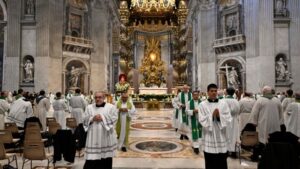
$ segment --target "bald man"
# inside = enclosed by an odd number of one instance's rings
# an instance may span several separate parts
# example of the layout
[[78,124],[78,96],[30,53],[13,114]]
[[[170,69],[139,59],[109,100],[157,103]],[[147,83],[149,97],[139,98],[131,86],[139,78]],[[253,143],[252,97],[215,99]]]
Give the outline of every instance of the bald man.
[[[268,138],[269,134],[270,134],[277,131],[281,131],[281,125],[284,124],[283,116],[282,107],[280,100],[273,95],[272,92],[272,88],[268,86],[264,86],[263,91],[262,90],[263,96],[258,99],[254,105],[250,115],[249,123],[251,123],[257,126],[258,130],[259,137],[259,141],[262,148],[268,142]],[[252,158],[252,160],[257,160],[260,153],[260,151],[257,155],[256,153]]]

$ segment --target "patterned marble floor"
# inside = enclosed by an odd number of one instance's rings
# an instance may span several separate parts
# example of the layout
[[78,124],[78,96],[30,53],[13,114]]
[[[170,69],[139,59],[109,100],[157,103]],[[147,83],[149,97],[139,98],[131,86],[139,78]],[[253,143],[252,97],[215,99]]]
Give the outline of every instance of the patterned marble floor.
[[[126,153],[119,151],[113,163],[114,169],[204,169],[204,163],[203,154],[195,155],[193,152],[189,142],[185,140],[183,141],[179,140],[179,135],[171,128],[172,114],[172,110],[150,111],[139,109],[136,116],[132,120],[129,142],[130,145]],[[238,160],[228,158],[229,169],[256,169],[258,164],[243,160],[241,165]],[[58,162],[56,166],[68,166],[74,169],[83,169],[84,157],[76,157],[74,164],[68,164],[64,161]],[[46,161],[34,161],[32,166],[46,166]],[[137,144],[146,149],[142,151],[135,148]],[[19,168],[21,168],[22,158],[18,157]],[[152,141],[168,142],[160,145]],[[8,161],[0,161],[3,165]],[[28,163],[25,168],[29,168]],[[158,151],[162,148],[162,152]],[[152,149],[151,146],[155,146]]]

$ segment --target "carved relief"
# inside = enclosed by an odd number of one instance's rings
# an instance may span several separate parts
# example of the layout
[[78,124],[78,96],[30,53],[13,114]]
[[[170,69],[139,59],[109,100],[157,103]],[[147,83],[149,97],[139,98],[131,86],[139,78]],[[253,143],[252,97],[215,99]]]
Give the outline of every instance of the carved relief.
[[287,0],[274,0],[274,17],[287,17],[289,16],[289,12],[287,8]]

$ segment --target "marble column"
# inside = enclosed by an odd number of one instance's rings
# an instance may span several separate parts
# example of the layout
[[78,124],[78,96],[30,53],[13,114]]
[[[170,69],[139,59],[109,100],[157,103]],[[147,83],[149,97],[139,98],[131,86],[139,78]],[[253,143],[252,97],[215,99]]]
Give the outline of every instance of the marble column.
[[288,8],[290,11],[290,20],[291,18],[289,35],[290,39],[290,50],[291,70],[294,84],[293,87],[294,90],[298,90],[299,92],[300,86],[300,75],[299,77],[300,71],[299,65],[300,61],[300,14],[300,1],[298,0],[289,0],[288,7]]
[[18,1],[20,0],[10,0],[8,1],[7,2],[7,20],[10,22],[7,22],[7,41],[5,52],[6,50],[6,56],[4,56],[3,75],[3,90],[7,90],[11,91],[16,90],[19,88],[20,80],[20,73],[22,73],[20,65],[20,59],[21,35],[21,23],[20,25],[21,17],[21,13],[22,11],[21,4],[23,4]]

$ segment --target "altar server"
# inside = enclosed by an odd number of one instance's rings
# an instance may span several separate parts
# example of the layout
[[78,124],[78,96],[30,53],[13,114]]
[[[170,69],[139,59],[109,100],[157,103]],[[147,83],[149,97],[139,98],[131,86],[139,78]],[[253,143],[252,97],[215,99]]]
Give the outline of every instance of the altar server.
[[255,99],[252,98],[252,94],[247,92],[245,92],[243,98],[239,101],[240,107],[240,119],[239,124],[240,132],[242,131],[248,122],[249,120],[250,114],[255,103]]
[[296,102],[289,104],[286,110],[285,115],[286,113],[286,118],[285,122],[287,131],[292,133],[298,137],[300,138],[300,93],[296,93]]
[[17,94],[16,99],[11,105],[9,114],[7,118],[10,122],[15,122],[17,126],[21,129],[23,129],[26,118],[32,117],[34,116],[31,102],[29,101],[25,101],[25,99],[23,89],[19,89],[18,92],[18,96]]
[[136,112],[135,106],[129,98],[128,94],[126,93],[122,93],[121,98],[116,102],[116,106],[118,110],[118,119],[116,127],[116,131],[118,136],[119,141],[118,144],[118,148],[122,150],[123,152],[127,152],[128,140],[129,139],[130,123],[131,119]]
[[213,84],[209,84],[207,88],[208,94],[208,99],[200,103],[199,110],[199,121],[202,126],[202,137],[203,147],[205,162],[205,169],[227,169],[227,144],[228,142],[226,133],[226,129],[232,120],[231,113],[230,115],[230,110],[227,104],[223,99],[219,100],[217,97],[217,85]]
[[[172,124],[174,129],[175,127],[175,131],[177,132],[179,125],[178,116],[179,118],[179,107],[177,103],[179,102],[178,97],[174,97],[172,100],[172,105],[174,109],[173,112],[173,117]],[[182,90],[178,89],[177,93],[178,95],[181,91]]]
[[228,124],[226,131],[227,129],[228,147],[228,151],[230,156],[234,158],[236,158],[236,143],[239,142],[240,138],[239,121],[240,106],[238,101],[234,98],[235,90],[234,88],[230,87],[226,90],[227,96],[226,94],[226,98],[224,98],[224,101],[228,104],[229,108],[232,118],[232,120],[229,125]]
[[6,98],[7,98],[8,92],[3,91],[1,92],[0,101],[0,130],[4,130],[5,120],[5,116],[6,114],[9,110],[10,106]]
[[188,129],[188,117],[186,111],[186,103],[192,99],[192,94],[193,93],[189,92],[189,87],[188,85],[184,85],[183,87],[183,91],[178,94],[177,99],[177,105],[179,110],[178,117],[179,126],[178,127],[178,131],[181,135],[180,138],[181,140],[186,139],[190,139],[187,137]]
[[199,119],[198,114],[199,110],[199,106],[201,102],[201,101],[199,97],[199,91],[193,91],[192,95],[193,97],[186,105],[186,109],[189,119],[189,129],[190,127],[189,137],[195,154],[199,154],[199,151],[202,133],[202,127],[198,120]]
[[53,107],[54,111],[53,115],[58,123],[59,123],[62,129],[66,129],[66,120],[65,113],[66,115],[65,111],[68,111],[68,108],[66,102],[61,96],[61,92],[57,92],[56,95],[56,96],[53,102]]
[[81,123],[82,123],[82,119],[83,113],[86,107],[86,103],[84,99],[83,99],[81,95],[81,91],[80,89],[76,89],[75,91],[75,95],[70,98],[70,102],[69,103],[71,110],[71,116],[75,118],[77,122],[77,125]]
[[47,127],[46,122],[47,114],[50,109],[50,100],[46,97],[45,96],[45,91],[43,90],[41,90],[38,97],[36,99],[37,107],[37,111],[38,117],[42,125],[43,131],[46,131]]
[[105,97],[105,92],[95,92],[95,103],[87,106],[84,117],[83,122],[84,126],[88,128],[87,134],[86,147],[85,152],[86,150],[86,156],[85,154],[86,161],[83,168],[86,169],[94,169],[99,168],[108,169],[112,169],[112,164],[113,160],[112,158],[116,155],[117,145],[117,139],[114,127],[117,122],[118,118],[118,112],[117,108],[113,105],[109,103],[104,103]]

